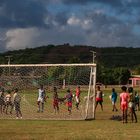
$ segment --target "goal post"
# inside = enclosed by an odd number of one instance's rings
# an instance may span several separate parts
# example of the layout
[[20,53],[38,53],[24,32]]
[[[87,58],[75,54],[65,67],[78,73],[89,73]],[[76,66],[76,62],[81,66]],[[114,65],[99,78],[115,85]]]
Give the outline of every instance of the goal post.
[[[82,63],[80,64],[16,64],[0,65],[0,88],[4,88],[5,94],[6,95],[8,90],[13,90],[14,88],[18,88],[20,93],[22,97],[21,104],[21,109],[23,113],[23,117],[26,119],[41,119],[64,120],[80,120],[95,119],[95,97],[96,75],[96,63]],[[53,88],[57,86],[58,92],[58,96],[63,99],[66,95],[69,88],[73,96],[72,105],[72,114],[69,116],[68,111],[66,104],[67,100],[63,100],[59,103],[59,113],[54,113],[53,102]],[[44,111],[42,114],[37,112],[38,107],[36,103],[38,94],[39,85],[43,85],[46,91],[47,96],[48,96],[47,100],[44,104]],[[75,105],[76,103],[76,89],[79,85],[81,91],[80,98],[79,108],[77,110]],[[1,117],[0,118],[9,118],[8,114]]]

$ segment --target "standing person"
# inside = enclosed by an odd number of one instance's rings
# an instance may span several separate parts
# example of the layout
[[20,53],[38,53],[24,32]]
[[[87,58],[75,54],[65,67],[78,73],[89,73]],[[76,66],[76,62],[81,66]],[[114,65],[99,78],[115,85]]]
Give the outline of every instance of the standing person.
[[127,88],[126,86],[122,86],[121,89],[122,89],[122,93],[120,95],[120,106],[122,111],[122,115],[123,123],[127,123],[127,117],[128,105],[129,97],[129,93],[126,92]]
[[116,107],[117,95],[117,93],[114,88],[112,88],[112,92],[111,99],[113,107],[112,111],[118,111],[118,109]]
[[37,101],[38,107],[38,111],[36,112],[43,112],[44,110],[44,103],[46,100],[46,95],[45,90],[42,84],[41,86],[40,84],[40,88],[38,90],[38,97]]
[[8,90],[4,100],[5,102],[5,106],[4,104],[3,112],[4,110],[6,114],[8,114],[8,110],[9,106],[11,107],[10,112],[10,114],[12,114],[13,106],[12,99],[11,92],[12,91]]
[[103,98],[103,94],[101,88],[100,90],[100,86],[97,86],[96,96],[96,100],[95,109],[95,111],[99,102],[100,105],[103,112],[103,104],[102,106]]
[[65,99],[67,100],[67,103],[69,115],[71,114],[72,106],[72,102],[73,96],[69,88],[67,91],[66,97],[65,95]]
[[139,101],[140,103],[139,99],[139,95],[136,91],[135,93],[135,109],[139,111],[140,109],[140,108]]
[[0,90],[0,109],[1,115],[3,113],[4,105],[5,105],[4,98],[4,89],[2,87]]
[[[137,116],[135,110],[135,94],[133,92],[133,88],[131,87],[129,87],[128,90],[130,98],[129,99],[129,106],[131,117],[131,119],[132,123],[134,119],[135,117],[135,123],[137,123]],[[134,116],[134,118],[132,117]]]
[[53,101],[54,114],[55,113],[57,113],[55,112],[59,113],[59,103],[58,105],[59,101],[58,95],[57,91],[57,88],[55,86],[54,88]]
[[14,90],[13,100],[16,113],[16,118],[19,119],[17,118],[22,118],[22,115],[20,107],[21,99],[21,97],[19,93],[17,88],[15,89]]
[[76,108],[79,109],[80,97],[81,92],[80,87],[79,85],[76,89],[76,94],[75,98],[76,102]]

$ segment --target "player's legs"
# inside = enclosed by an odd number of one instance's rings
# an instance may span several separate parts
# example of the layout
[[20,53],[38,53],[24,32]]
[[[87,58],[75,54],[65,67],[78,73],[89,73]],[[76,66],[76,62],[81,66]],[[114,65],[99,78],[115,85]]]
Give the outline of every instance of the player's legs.
[[95,111],[98,105],[98,101],[96,101],[95,107]]
[[11,106],[10,113],[11,115],[14,107],[14,105],[11,101],[10,103],[10,108]]
[[72,107],[72,103],[70,102],[68,102],[68,109],[70,115],[71,113]]
[[[136,124],[137,122],[137,116],[135,110],[134,106],[133,108],[132,106],[132,118],[134,114],[135,122]],[[132,120],[132,122],[133,122],[133,121]]]
[[103,112],[103,107],[102,102],[101,100],[99,103],[101,107],[101,108]]
[[44,110],[44,102],[41,102],[41,112],[45,111]]
[[37,101],[38,107],[38,111],[36,112],[40,112],[41,109],[39,108],[41,108],[40,103],[40,101]]
[[79,109],[79,99],[76,95],[76,108]]

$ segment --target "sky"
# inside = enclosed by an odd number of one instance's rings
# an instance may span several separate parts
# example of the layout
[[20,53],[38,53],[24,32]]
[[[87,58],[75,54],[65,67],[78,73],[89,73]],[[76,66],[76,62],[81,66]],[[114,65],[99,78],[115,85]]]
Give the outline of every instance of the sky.
[[52,44],[56,45],[60,45],[65,43],[69,43],[71,45],[87,45],[99,47],[126,46],[124,47],[140,47],[140,0],[0,0],[0,52],[11,50],[15,50],[27,48],[32,48],[44,45]]

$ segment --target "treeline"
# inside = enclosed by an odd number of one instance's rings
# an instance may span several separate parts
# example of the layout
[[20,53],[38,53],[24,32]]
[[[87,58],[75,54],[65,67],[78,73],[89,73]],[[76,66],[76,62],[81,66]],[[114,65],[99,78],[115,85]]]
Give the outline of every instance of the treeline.
[[106,84],[122,84],[126,83],[131,74],[140,74],[140,48],[135,48],[117,47],[99,48],[91,46],[70,46],[69,44],[65,44],[63,45],[54,45],[42,46],[35,48],[28,48],[21,50],[10,51],[3,53],[0,54],[0,63],[3,64],[7,64],[8,61],[6,56],[10,56],[10,63],[13,64],[24,64],[51,63],[91,63],[93,58],[91,50],[96,52],[95,62],[97,63],[97,81]]

